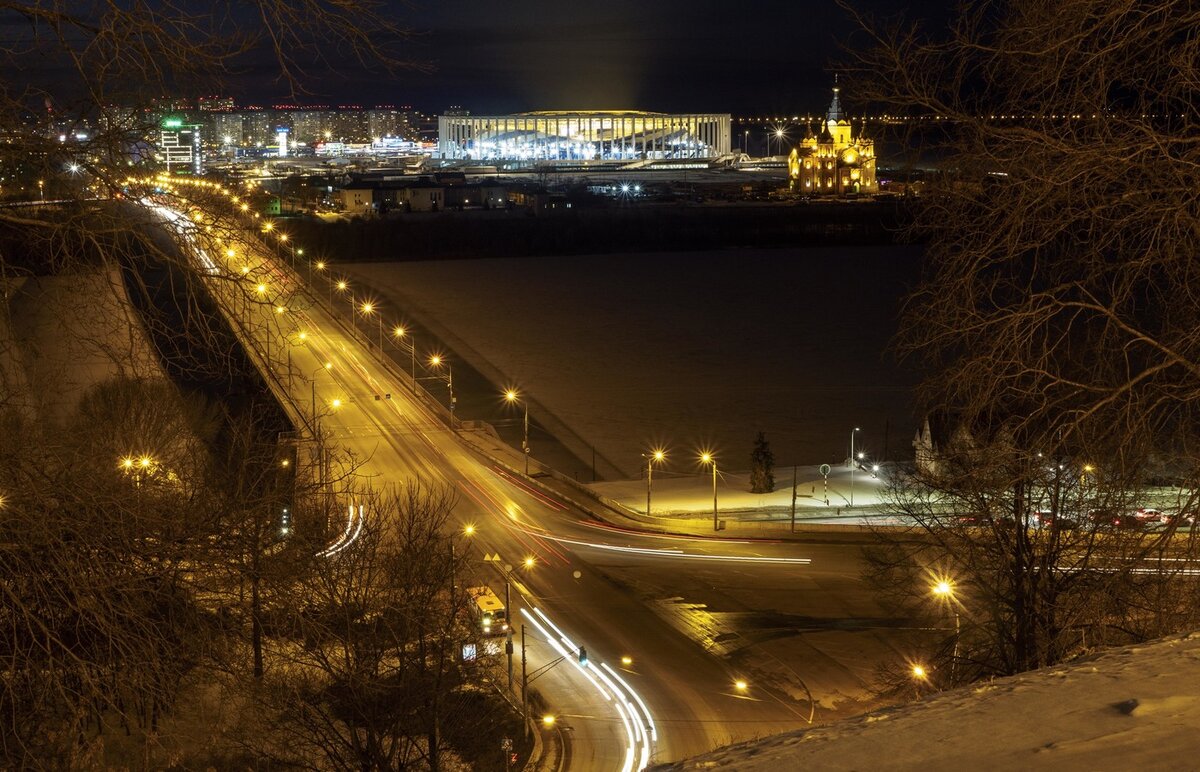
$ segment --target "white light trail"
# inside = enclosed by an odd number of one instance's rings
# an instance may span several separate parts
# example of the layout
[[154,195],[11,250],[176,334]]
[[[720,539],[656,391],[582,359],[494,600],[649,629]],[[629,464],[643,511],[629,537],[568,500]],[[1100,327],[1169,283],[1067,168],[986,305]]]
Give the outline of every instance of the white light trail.
[[322,551],[317,553],[318,557],[332,557],[339,553],[356,541],[362,530],[364,520],[363,505],[358,505],[356,513],[355,504],[349,504],[348,509],[348,518],[346,526],[337,539]]
[[525,532],[562,543],[597,549],[658,557],[717,561],[804,565],[809,565],[812,561],[808,558],[721,555],[684,552],[680,549],[661,549],[623,546],[589,542],[561,537],[542,532]]
[[[534,607],[531,614],[527,607],[520,611],[561,657],[568,661],[591,682],[598,692],[614,705],[625,731],[628,743],[621,772],[635,772],[648,766],[652,753],[652,744],[657,741],[657,730],[649,711],[639,694],[606,663],[597,662],[598,666],[579,664],[577,657],[578,647],[541,609]],[[612,700],[609,692],[617,698]]]

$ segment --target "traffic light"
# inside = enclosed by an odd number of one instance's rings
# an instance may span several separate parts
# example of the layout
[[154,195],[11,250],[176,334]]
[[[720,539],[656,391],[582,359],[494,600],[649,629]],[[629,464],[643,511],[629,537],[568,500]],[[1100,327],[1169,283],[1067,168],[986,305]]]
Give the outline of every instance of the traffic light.
[[586,666],[588,663],[588,658],[586,648],[581,646],[578,652],[578,656],[580,664]]

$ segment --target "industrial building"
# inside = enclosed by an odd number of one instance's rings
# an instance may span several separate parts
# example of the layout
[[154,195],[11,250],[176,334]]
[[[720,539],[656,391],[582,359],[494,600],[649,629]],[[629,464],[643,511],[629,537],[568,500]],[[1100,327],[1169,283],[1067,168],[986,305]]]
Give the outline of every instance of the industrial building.
[[442,158],[474,160],[562,161],[665,159],[714,159],[731,153],[730,114],[671,114],[630,111],[591,111],[587,112],[540,112],[487,116],[439,115],[438,150]]

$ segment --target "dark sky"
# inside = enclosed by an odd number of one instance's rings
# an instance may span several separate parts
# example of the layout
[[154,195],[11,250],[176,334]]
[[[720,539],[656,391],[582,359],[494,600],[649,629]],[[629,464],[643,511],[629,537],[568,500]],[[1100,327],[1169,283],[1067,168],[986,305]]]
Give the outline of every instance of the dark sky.
[[[458,104],[477,114],[546,109],[638,109],[668,111],[716,111],[743,114],[821,110],[827,101],[831,63],[842,57],[841,46],[856,39],[849,16],[832,0],[611,0],[601,3],[570,0],[424,0],[402,4],[396,0],[397,18],[421,33],[402,49],[409,58],[432,64],[432,72],[405,72],[389,77],[346,66],[333,78],[311,71],[309,102],[409,104],[433,112]],[[876,13],[893,14],[899,11],[943,26],[948,0],[855,0],[858,6]],[[246,78],[236,90],[240,101],[278,102],[273,84]]]

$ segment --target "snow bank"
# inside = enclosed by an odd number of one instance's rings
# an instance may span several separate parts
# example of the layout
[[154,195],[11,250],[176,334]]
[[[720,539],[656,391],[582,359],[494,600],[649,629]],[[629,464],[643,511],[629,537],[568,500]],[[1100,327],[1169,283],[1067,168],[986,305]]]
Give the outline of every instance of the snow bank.
[[1192,770],[1200,768],[1200,696],[1194,688],[1200,681],[1200,632],[1147,644],[1120,648],[1068,664],[939,694],[916,702],[812,730],[794,732],[723,748],[683,762],[652,768],[658,770],[733,769],[748,772],[794,769],[831,770],[906,770],[937,771],[1054,769],[1060,772],[1121,769],[1158,770]]

